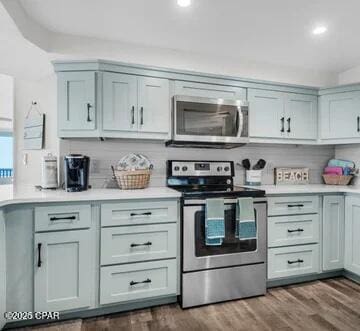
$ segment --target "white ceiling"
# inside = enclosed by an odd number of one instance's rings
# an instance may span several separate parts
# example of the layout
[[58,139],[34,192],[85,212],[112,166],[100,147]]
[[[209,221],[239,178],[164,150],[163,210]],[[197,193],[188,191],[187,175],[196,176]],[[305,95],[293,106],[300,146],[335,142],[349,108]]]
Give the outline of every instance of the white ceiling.
[[[42,26],[54,32],[132,43],[147,46],[152,46],[243,59],[305,68],[340,72],[360,64],[360,39],[358,35],[360,28],[360,0],[320,0],[302,1],[280,0],[193,0],[193,5],[188,8],[179,8],[174,0],[20,0],[27,14]],[[321,36],[312,36],[311,29],[319,23],[326,24],[329,32]]]

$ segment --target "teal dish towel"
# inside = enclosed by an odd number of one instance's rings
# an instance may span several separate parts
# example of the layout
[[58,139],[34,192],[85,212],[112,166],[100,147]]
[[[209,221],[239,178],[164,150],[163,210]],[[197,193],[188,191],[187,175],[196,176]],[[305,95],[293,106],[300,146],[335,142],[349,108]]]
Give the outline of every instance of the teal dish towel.
[[257,228],[256,224],[254,207],[252,198],[239,198],[237,202],[236,215],[237,215],[236,226],[236,232],[235,236],[240,240],[244,240],[257,239]]
[[224,199],[206,199],[205,222],[205,244],[209,246],[221,246],[225,237],[225,231],[224,208]]

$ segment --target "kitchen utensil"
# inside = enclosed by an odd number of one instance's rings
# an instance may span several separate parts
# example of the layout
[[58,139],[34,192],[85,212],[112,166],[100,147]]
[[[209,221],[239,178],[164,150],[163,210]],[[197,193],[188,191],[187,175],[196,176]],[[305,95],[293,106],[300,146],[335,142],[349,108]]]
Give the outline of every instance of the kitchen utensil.
[[246,159],[242,160],[242,165],[246,170],[250,170],[251,166],[250,160],[249,159]]
[[259,170],[264,169],[266,165],[266,161],[263,159],[259,159],[257,163],[253,166],[253,170]]

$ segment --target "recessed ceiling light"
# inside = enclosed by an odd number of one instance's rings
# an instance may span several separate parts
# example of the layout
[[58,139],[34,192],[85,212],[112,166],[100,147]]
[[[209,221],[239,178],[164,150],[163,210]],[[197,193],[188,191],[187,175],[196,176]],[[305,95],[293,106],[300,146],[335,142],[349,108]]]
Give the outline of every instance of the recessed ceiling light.
[[181,7],[187,7],[191,5],[191,0],[177,0],[177,4]]
[[326,32],[327,31],[327,27],[322,25],[323,26],[318,26],[314,28],[312,32],[313,32],[314,35],[320,35]]

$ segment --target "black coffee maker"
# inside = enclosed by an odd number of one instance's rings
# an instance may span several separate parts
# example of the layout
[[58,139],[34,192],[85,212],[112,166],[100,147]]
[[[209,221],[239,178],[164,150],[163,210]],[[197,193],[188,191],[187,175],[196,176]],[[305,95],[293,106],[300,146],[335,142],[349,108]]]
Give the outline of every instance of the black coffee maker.
[[89,176],[90,157],[79,154],[71,154],[64,157],[64,170],[65,186],[65,190],[69,192],[78,192],[87,190],[89,186],[88,184]]

